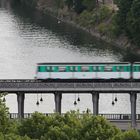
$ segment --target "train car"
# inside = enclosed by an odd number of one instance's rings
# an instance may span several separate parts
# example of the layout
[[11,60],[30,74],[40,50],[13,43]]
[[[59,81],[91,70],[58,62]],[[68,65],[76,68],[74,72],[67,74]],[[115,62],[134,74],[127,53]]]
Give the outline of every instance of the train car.
[[133,79],[140,79],[140,62],[136,62],[134,63],[133,64]]
[[37,66],[37,71],[36,78],[39,79],[121,79],[130,79],[131,63],[130,63],[124,62],[126,63],[38,63]]

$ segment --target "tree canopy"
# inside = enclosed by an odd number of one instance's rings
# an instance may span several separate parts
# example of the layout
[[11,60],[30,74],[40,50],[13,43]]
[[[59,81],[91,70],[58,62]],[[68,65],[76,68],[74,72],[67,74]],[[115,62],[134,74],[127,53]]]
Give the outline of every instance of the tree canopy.
[[119,8],[116,19],[116,22],[119,27],[119,30],[131,39],[132,42],[139,46],[140,44],[140,1],[138,0],[119,0],[117,3],[117,4]]

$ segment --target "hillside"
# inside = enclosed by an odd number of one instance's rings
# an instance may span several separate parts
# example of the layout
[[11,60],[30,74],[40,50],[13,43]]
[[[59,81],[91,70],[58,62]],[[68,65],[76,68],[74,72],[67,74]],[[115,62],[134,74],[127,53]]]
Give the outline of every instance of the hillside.
[[[20,0],[21,3],[24,3],[43,12],[44,14],[49,13],[56,17],[60,21],[66,22],[84,30],[88,32],[92,35],[105,41],[117,46],[125,48],[133,47],[138,48],[140,47],[140,23],[140,19],[138,18],[140,14],[140,2],[137,0],[122,0],[124,1],[117,0],[114,2],[111,0],[72,0],[74,1],[68,0]],[[136,16],[137,13],[137,18]]]

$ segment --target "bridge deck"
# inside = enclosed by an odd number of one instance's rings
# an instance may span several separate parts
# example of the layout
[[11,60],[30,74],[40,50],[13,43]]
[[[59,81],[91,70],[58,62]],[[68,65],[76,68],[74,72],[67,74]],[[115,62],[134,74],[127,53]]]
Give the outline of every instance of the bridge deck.
[[14,80],[0,80],[0,92],[5,92],[14,93],[20,91],[18,92],[33,93],[42,92],[47,93],[56,92],[56,91],[64,93],[78,92],[83,93],[88,92],[90,93],[94,91],[98,91],[100,93],[110,93],[114,92],[121,93],[127,93],[133,91],[138,93],[139,91],[140,93],[140,81],[132,81],[128,79],[129,80],[99,80],[101,81],[95,80],[73,80],[75,81],[67,80],[48,80],[44,81],[38,80],[31,80],[27,79],[21,80],[16,79]]

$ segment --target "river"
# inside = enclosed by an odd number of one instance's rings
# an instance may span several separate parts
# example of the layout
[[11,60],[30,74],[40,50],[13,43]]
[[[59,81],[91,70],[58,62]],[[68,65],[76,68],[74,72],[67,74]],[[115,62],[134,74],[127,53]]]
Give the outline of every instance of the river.
[[[92,37],[87,33],[73,27],[74,26],[67,25],[61,22],[60,23],[54,18],[47,15],[45,16],[40,13],[24,7],[19,6],[12,6],[8,0],[0,0],[0,79],[32,79],[35,77],[36,67],[36,63],[43,62],[117,62],[128,61],[132,60],[139,61],[139,57],[136,56],[129,51],[122,51],[118,48],[110,45]],[[130,113],[130,103],[129,94],[100,94],[99,107],[99,113]],[[36,104],[37,98],[40,99],[41,93],[38,96],[34,94],[26,94],[25,99],[25,112],[29,113],[36,111],[47,113],[52,113],[54,110],[54,98],[53,94],[42,94],[43,100],[38,107]],[[75,99],[79,95],[72,94],[62,95],[62,112],[79,109],[80,112],[85,111],[88,107],[92,112],[92,99],[90,94],[80,94],[79,92],[80,101],[76,106],[72,105]],[[6,96],[6,104],[9,108],[9,112],[13,113],[17,112],[17,100],[15,94],[10,94]],[[137,102],[137,113],[140,113],[140,99],[138,95]],[[116,95],[118,99],[114,106],[111,105],[112,100]]]

